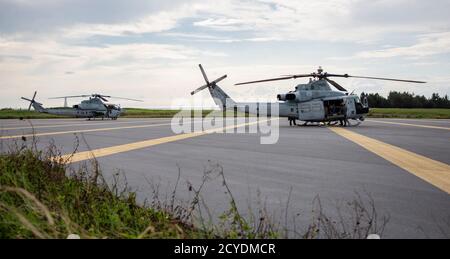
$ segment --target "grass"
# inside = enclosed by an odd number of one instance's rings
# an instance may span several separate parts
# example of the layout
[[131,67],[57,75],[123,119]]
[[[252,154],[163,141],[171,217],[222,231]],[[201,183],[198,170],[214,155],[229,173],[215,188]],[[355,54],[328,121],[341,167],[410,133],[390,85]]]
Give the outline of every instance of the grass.
[[65,238],[71,233],[75,233],[84,238],[192,238],[204,236],[200,231],[171,217],[168,213],[139,205],[136,201],[136,194],[127,190],[116,181],[111,185],[106,184],[98,169],[88,172],[85,168],[66,176],[66,167],[65,162],[55,158],[54,152],[50,151],[46,153],[29,149],[24,149],[0,155],[0,238]]
[[[130,118],[171,118],[180,112],[180,110],[167,110],[153,109],[131,108],[125,108],[125,113],[121,115],[121,117]],[[35,111],[8,109],[10,108],[0,109],[0,119],[43,119],[64,118],[68,117],[62,116],[43,113],[39,113]],[[213,114],[222,115],[222,111],[204,110],[202,111],[193,111],[192,114],[196,114],[201,113],[203,117],[210,114],[212,112]],[[234,115],[232,111],[227,111],[226,116],[232,116]],[[238,113],[238,116],[243,116],[243,113]]]
[[406,118],[427,119],[450,119],[450,109],[417,109],[395,108],[371,108],[368,117],[379,118]]
[[43,113],[39,113],[32,110],[30,111],[26,110],[12,109],[6,108],[0,110],[0,119],[21,119],[19,118],[28,119],[49,119],[60,118],[64,118],[64,116],[55,115]]
[[[129,188],[126,181],[118,173],[114,173],[108,185],[95,159],[75,170],[69,168],[67,161],[62,159],[58,150],[52,145],[44,151],[39,151],[36,147],[36,139],[24,139],[9,146],[11,151],[0,153],[0,238],[64,238],[74,233],[84,238],[227,238],[275,238],[281,233],[265,217],[259,217],[255,224],[241,216],[230,192],[230,209],[219,216],[219,225],[205,224],[205,220],[197,215],[206,209],[202,204],[201,192],[212,175],[216,173],[216,167],[204,172],[203,181],[197,186],[188,182],[187,185],[193,197],[188,201],[176,199],[178,184],[180,180],[180,171],[170,199],[161,199],[158,188],[149,182],[154,191],[150,202],[137,203],[136,192]],[[227,186],[223,173],[223,184]],[[199,222],[196,227],[193,222]],[[77,138],[76,148],[79,142]]]

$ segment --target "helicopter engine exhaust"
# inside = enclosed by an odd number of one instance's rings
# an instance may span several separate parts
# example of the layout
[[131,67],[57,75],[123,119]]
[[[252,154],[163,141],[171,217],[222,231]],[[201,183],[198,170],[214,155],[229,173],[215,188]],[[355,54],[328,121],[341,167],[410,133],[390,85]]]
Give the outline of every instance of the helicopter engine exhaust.
[[286,101],[286,94],[278,94],[277,97],[278,100],[281,101]]

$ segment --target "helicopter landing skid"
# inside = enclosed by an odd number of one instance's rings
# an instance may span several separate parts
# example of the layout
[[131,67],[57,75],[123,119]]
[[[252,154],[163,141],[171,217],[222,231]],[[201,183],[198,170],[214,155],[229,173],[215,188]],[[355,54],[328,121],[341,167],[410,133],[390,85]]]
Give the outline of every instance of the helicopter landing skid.
[[343,125],[339,125],[339,121],[333,121],[315,122],[304,122],[303,124],[299,124],[296,126],[303,127],[323,127],[332,126],[351,127],[356,127],[360,125],[362,121],[356,119],[346,120],[347,124],[345,126]]
[[325,122],[304,122],[303,124],[299,124],[296,126],[303,127],[323,127],[327,125],[327,123]]
[[347,127],[356,127],[360,125],[362,121],[355,119],[350,119],[352,120],[347,120]]

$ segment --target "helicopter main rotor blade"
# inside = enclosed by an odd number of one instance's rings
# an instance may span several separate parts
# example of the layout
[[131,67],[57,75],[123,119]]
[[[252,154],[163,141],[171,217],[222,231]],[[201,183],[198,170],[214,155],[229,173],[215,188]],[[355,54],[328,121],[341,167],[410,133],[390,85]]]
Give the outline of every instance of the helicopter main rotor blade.
[[89,97],[92,95],[80,95],[76,96],[67,96],[57,97],[47,98],[50,99],[58,99],[73,98],[80,98]]
[[281,77],[268,79],[253,81],[246,82],[234,84],[237,85],[243,85],[248,84],[259,83],[275,81],[283,80],[294,79],[304,77],[311,77],[314,75],[310,74],[302,74],[298,75],[292,75]]
[[347,92],[348,91],[336,82],[330,79],[326,78],[325,78],[327,82],[328,82],[336,88],[341,91]]
[[191,95],[197,94],[196,93],[201,91],[206,88],[208,88],[209,84],[205,84],[207,85],[204,85],[191,92]]
[[116,99],[128,100],[140,102],[144,102],[141,100],[129,98],[117,97],[111,96],[107,96],[105,97]]
[[35,91],[32,99],[34,102],[37,92],[37,91]]
[[326,74],[326,77],[337,77],[352,78],[371,79],[379,80],[394,81],[400,82],[417,83],[427,83],[424,81],[408,80],[400,79],[386,78],[376,77],[358,76],[353,76],[346,74],[342,75],[336,74]]
[[31,102],[33,101],[29,99],[24,97],[21,97],[21,99]]
[[199,64],[199,67],[206,83],[208,84],[206,85],[210,84],[210,83],[204,70],[201,64]]
[[355,76],[348,76],[351,77],[355,78],[372,79],[380,80],[395,81],[401,82],[418,83],[427,83],[424,81],[409,80],[399,79],[385,78],[371,77]]

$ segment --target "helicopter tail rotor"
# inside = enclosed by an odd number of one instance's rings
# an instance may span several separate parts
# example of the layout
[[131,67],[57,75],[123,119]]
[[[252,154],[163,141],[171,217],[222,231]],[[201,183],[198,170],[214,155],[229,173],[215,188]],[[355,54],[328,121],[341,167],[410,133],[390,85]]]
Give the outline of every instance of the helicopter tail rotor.
[[201,64],[199,64],[199,69],[200,67],[201,72],[206,83],[206,84],[202,86],[191,92],[191,95],[193,95],[207,88],[214,88],[217,84],[218,83],[228,77],[226,76],[228,75],[223,75],[223,76],[218,78],[211,82],[209,81],[205,72]]
[[30,111],[33,104],[35,104],[42,105],[42,104],[35,101],[35,98],[37,94],[37,91],[35,91],[33,96],[32,99],[24,98],[26,97],[22,97],[20,98],[26,101],[29,101],[30,103],[28,109],[28,111]]

